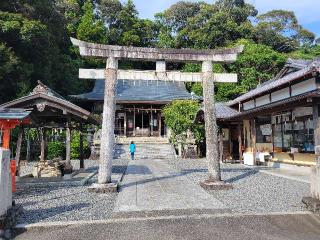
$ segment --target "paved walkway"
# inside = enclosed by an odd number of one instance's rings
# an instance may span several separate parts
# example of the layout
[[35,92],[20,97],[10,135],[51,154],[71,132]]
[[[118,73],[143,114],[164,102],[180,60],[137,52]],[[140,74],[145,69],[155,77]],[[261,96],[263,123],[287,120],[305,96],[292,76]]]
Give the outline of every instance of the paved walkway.
[[299,171],[298,166],[296,170],[289,169],[275,168],[277,169],[272,168],[268,169],[260,170],[260,172],[268,174],[293,180],[306,183],[310,183],[310,178],[311,170],[308,171],[304,169]]
[[222,210],[227,208],[222,203],[189,179],[182,173],[172,168],[168,163],[168,158],[173,156],[171,148],[169,144],[150,145],[145,144],[137,147],[137,153],[136,160],[130,161],[121,185],[114,212],[117,212],[152,211],[175,210],[195,210],[199,209]]

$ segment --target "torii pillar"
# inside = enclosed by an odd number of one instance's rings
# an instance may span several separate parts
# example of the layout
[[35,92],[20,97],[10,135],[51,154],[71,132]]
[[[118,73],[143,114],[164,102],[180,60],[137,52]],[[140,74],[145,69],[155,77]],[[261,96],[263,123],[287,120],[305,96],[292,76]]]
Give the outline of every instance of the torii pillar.
[[[117,190],[116,184],[111,182],[111,177],[114,142],[115,108],[115,91],[117,78],[131,80],[153,80],[202,82],[204,91],[205,122],[207,151],[208,173],[208,179],[199,184],[206,189],[221,189],[230,188],[231,186],[221,181],[217,144],[217,129],[214,105],[214,81],[221,82],[233,82],[238,79],[236,74],[212,74],[212,64],[217,62],[224,63],[228,63],[236,61],[237,55],[242,52],[243,46],[228,49],[208,50],[182,49],[168,49],[146,48],[105,45],[84,42],[76,39],[71,39],[72,43],[80,48],[80,55],[88,57],[98,57],[107,59],[106,69],[104,73],[100,71],[90,70],[79,71],[79,75],[83,74],[84,78],[105,78],[105,86],[102,129],[98,183],[89,188],[89,191],[100,192],[108,192]],[[157,71],[118,70],[118,59],[126,59],[148,61],[157,61]],[[193,73],[167,72],[165,69],[165,61],[178,62],[202,62],[202,73]]]
[[112,183],[111,182],[112,165],[114,142],[115,115],[115,105],[116,107],[115,98],[116,84],[117,80],[118,60],[111,57],[107,59],[105,74],[105,86],[104,99],[103,112],[102,129],[100,149],[100,161],[98,177],[98,184]]

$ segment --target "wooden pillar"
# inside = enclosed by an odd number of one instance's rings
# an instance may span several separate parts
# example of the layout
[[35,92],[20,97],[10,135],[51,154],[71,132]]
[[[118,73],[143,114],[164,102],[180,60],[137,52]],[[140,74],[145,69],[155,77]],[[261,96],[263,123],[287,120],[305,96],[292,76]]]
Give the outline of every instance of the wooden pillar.
[[[141,129],[145,128],[144,127],[143,116],[143,112],[144,114],[143,110],[141,110],[141,114],[142,120],[141,118],[142,124]],[[143,129],[142,131],[142,137],[143,135]]]
[[158,124],[159,130],[159,137],[161,137],[161,126],[162,128],[161,123],[161,112],[159,112],[158,116],[159,122],[159,126]]
[[136,113],[135,109],[135,105],[134,107],[134,112],[133,126],[133,136],[136,136],[136,115],[135,112]]
[[237,127],[238,127],[238,136],[239,152],[239,160],[241,164],[243,159],[242,150],[242,137],[241,124],[239,123]]
[[45,129],[41,127],[39,130],[40,136],[40,142],[41,140],[40,147],[40,161],[44,161],[45,159],[45,133],[46,135]]
[[24,130],[23,127],[19,127],[18,139],[16,145],[16,153],[15,157],[17,169],[16,172],[16,176],[20,176],[20,158],[22,142]]
[[219,150],[220,162],[223,162],[224,154],[223,138],[223,132],[222,127],[219,134]]
[[316,161],[317,166],[320,166],[320,152],[318,152],[316,148],[319,147],[319,151],[320,149],[320,123],[319,110],[319,106],[318,104],[314,104],[313,107],[313,116],[314,134],[314,143],[315,147]]
[[66,133],[66,168],[69,169],[71,168],[71,133],[70,124],[71,123],[67,122]]
[[28,129],[27,136],[27,147],[26,151],[27,151],[26,155],[26,159],[29,163],[30,159],[30,152],[31,148],[30,139],[30,132],[29,134],[30,129]]
[[124,135],[126,138],[127,134],[127,113],[125,110],[124,115]]
[[80,150],[79,148],[80,156],[79,160],[80,162],[80,169],[84,169],[84,160],[83,145],[83,128],[81,124],[80,129]]
[[4,128],[3,131],[3,145],[2,147],[6,149],[9,149],[10,147],[10,128]]
[[316,165],[317,166],[311,167],[310,185],[311,196],[316,199],[320,200],[320,120],[319,113],[320,113],[319,109],[319,105],[315,103],[313,106],[313,113],[314,133],[315,157]]
[[112,57],[108,57],[106,65],[105,78],[105,87],[104,98],[103,115],[102,128],[100,157],[98,179],[98,184],[104,184],[111,183],[112,164],[113,156],[114,140],[115,118],[115,113],[116,105],[115,101],[116,87],[117,78],[118,60]]
[[151,136],[153,136],[153,114],[152,105],[151,107],[151,116],[150,117],[151,121],[150,119],[151,127],[150,125],[151,131]]
[[256,132],[255,119],[251,119],[250,121],[251,131],[251,143],[252,147],[253,157],[254,164],[256,164]]
[[218,140],[217,137],[217,131],[216,114],[214,102],[214,77],[212,71],[212,61],[204,61],[202,64],[202,69],[203,77],[202,75],[203,85],[204,106],[205,112],[205,124],[206,146],[206,158],[208,166],[208,181],[221,181],[220,163],[219,161],[217,147]]

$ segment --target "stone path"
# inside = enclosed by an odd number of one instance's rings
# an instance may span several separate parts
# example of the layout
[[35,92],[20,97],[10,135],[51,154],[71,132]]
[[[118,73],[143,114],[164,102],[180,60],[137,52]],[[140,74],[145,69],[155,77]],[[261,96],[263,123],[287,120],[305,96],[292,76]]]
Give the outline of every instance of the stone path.
[[206,209],[215,210],[226,210],[226,207],[218,200],[204,190],[197,184],[191,181],[184,173],[174,169],[168,162],[168,158],[174,157],[170,144],[145,144],[143,145],[137,145],[137,152],[135,161],[130,161],[121,185],[119,194],[116,203],[114,212],[119,213],[139,211],[154,211],[177,210],[202,210]]
[[278,168],[274,169],[274,168],[259,170],[261,172],[267,174],[285,178],[288,179],[306,183],[310,183],[310,178],[311,170],[307,168],[301,170],[299,170],[298,166],[296,170],[289,169],[284,169]]

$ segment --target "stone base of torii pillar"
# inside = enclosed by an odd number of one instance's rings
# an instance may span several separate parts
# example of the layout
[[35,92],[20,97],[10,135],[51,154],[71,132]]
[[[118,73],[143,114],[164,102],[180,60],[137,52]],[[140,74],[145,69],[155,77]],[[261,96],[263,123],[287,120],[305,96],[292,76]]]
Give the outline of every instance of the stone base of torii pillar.
[[202,181],[199,183],[201,187],[205,189],[206,190],[228,190],[233,189],[233,185],[225,182],[223,181],[219,181],[213,180],[207,179],[209,180]]
[[117,192],[119,183],[115,182],[113,182],[111,183],[102,184],[96,183],[94,184],[87,188],[89,192],[100,193],[110,193]]

